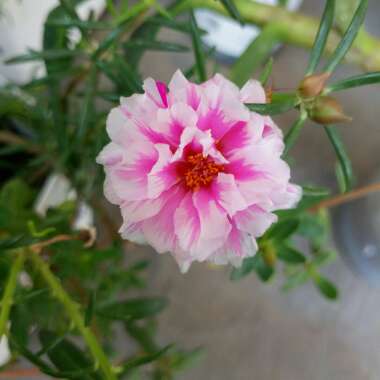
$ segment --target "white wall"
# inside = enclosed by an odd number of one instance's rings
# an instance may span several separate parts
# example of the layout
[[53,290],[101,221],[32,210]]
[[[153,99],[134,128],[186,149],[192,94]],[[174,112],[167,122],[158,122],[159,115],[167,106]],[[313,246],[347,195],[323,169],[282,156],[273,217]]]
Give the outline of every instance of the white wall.
[[[58,0],[0,0],[2,8],[2,13],[0,16],[0,85],[5,82],[10,81],[20,83],[27,81],[38,69],[39,64],[33,63],[28,63],[16,65],[4,65],[2,61],[12,56],[25,53],[27,48],[37,49],[41,49],[43,23],[47,15],[52,8],[58,4]],[[94,9],[98,15],[104,7],[105,0],[90,0],[85,2],[77,9],[82,18],[88,15],[90,9]]]

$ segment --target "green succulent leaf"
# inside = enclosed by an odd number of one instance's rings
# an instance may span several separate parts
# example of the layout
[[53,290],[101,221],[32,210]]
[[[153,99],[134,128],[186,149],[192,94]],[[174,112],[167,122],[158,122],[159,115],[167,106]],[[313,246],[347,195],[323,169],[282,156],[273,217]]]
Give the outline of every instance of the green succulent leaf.
[[330,195],[330,190],[326,188],[317,187],[311,186],[304,186],[302,187],[303,191],[303,195],[305,196],[312,197],[326,197]]
[[275,272],[274,268],[266,263],[261,252],[258,252],[255,257],[257,256],[257,261],[255,266],[255,270],[258,276],[263,282],[267,282],[272,279],[275,273]]
[[364,21],[368,5],[368,0],[361,0],[359,5],[348,28],[347,29],[341,41],[335,51],[330,58],[323,72],[333,72],[343,59],[351,47],[355,40],[357,36]]
[[324,127],[324,129],[333,147],[337,157],[341,171],[343,175],[344,185],[345,191],[349,191],[352,187],[353,183],[353,174],[351,162],[346,152],[344,145],[336,128],[332,126]]
[[10,58],[5,61],[6,64],[10,64],[23,63],[31,61],[42,60],[48,61],[49,60],[58,60],[62,59],[75,57],[80,56],[84,54],[81,50],[51,49],[52,50],[38,51],[30,51],[29,53],[20,55]]
[[278,43],[278,31],[276,23],[270,24],[264,28],[261,32],[250,44],[243,53],[236,61],[232,67],[230,73],[231,80],[240,87],[244,85],[251,77],[253,73],[267,58],[274,48]]
[[290,129],[285,136],[284,140],[285,144],[285,148],[283,154],[284,157],[286,158],[289,153],[290,150],[294,145],[299,136],[304,125],[307,119],[307,115],[305,112],[301,112],[299,117],[293,124]]
[[195,17],[193,12],[191,12],[190,17],[190,21],[192,40],[193,47],[195,58],[197,75],[200,82],[204,82],[207,78],[206,69],[205,58],[203,50],[201,41],[200,32],[197,25]]
[[337,300],[339,296],[339,292],[335,285],[332,282],[325,278],[320,275],[316,275],[313,279],[316,286],[322,295],[329,300],[333,300],[331,301]]
[[336,92],[349,89],[373,84],[380,83],[380,72],[372,72],[368,73],[341,80],[341,81],[332,84],[326,88],[325,92],[327,93]]
[[142,40],[137,39],[133,39],[123,44],[124,48],[135,49],[154,50],[158,51],[175,52],[189,52],[189,47],[179,44],[162,41]]
[[168,345],[166,346],[160,350],[152,354],[144,355],[143,356],[131,359],[122,365],[123,371],[125,371],[144,365],[152,362],[157,360],[166,354],[173,346],[174,345]]
[[104,22],[98,21],[88,21],[76,19],[69,18],[65,17],[66,18],[47,20],[45,24],[47,26],[49,26],[69,28],[77,27],[90,30],[102,30],[113,29],[114,27],[112,24]]
[[245,277],[254,271],[257,264],[257,258],[258,257],[254,256],[253,257],[249,257],[244,259],[242,264],[241,266],[237,268],[233,268],[231,272],[230,278],[232,281],[236,281],[241,279]]
[[226,10],[232,18],[236,20],[242,25],[244,25],[244,21],[234,2],[234,0],[218,0],[222,3]]
[[88,304],[85,311],[85,315],[84,322],[85,320],[85,325],[88,326],[91,324],[94,314],[95,310],[96,298],[96,292],[94,291],[92,291],[90,295]]
[[102,317],[111,319],[128,321],[133,320],[151,317],[157,314],[163,310],[167,303],[166,299],[159,297],[153,298],[141,298],[131,299],[114,303],[101,308],[97,309],[97,314]]
[[44,331],[40,331],[39,336],[41,343],[44,347],[49,347],[46,351],[49,358],[59,371],[61,371],[66,374],[66,378],[77,380],[86,380],[101,379],[98,375],[94,373],[94,365],[84,353],[76,346],[68,340],[61,337],[50,331],[42,330]]
[[181,22],[161,16],[157,15],[150,18],[145,22],[149,25],[153,25],[163,27],[188,34],[191,34],[191,29],[188,23]]
[[277,223],[272,227],[270,229],[265,235],[266,240],[267,239],[274,240],[279,242],[283,242],[284,241],[290,237],[296,232],[299,227],[300,223],[300,221],[297,217],[292,219],[286,219]]
[[291,96],[291,97],[283,99],[275,100],[273,99],[272,103],[258,104],[245,104],[250,110],[258,113],[264,115],[269,115],[271,116],[281,114],[291,110],[297,105],[298,100],[295,96]]
[[295,248],[288,245],[283,245],[278,248],[277,253],[277,257],[281,260],[287,263],[292,264],[303,264],[307,261],[304,255],[296,249]]
[[264,87],[267,83],[273,71],[274,60],[271,56],[266,64],[261,74],[260,75],[259,80]]
[[317,35],[312,49],[310,54],[309,63],[306,73],[306,75],[310,75],[314,73],[319,63],[324,51],[330,31],[332,27],[334,19],[335,7],[335,0],[326,0],[326,4]]
[[297,271],[288,276],[282,287],[282,290],[286,292],[294,289],[306,283],[310,278],[308,272],[303,269],[299,270],[297,270]]

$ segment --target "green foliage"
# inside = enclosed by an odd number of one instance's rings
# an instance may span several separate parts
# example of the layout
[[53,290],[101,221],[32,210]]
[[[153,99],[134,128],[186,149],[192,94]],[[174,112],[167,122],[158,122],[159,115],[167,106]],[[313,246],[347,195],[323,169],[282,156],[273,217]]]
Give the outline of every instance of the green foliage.
[[84,380],[101,379],[101,377],[96,373],[90,360],[84,352],[71,342],[60,335],[57,335],[52,332],[44,330],[40,330],[39,335],[40,343],[45,349],[43,350],[59,372],[66,374],[66,378],[75,380],[84,379]]
[[259,79],[262,85],[265,86],[267,83],[272,73],[274,61],[273,58],[270,58],[264,68],[261,74]]
[[357,36],[362,25],[364,21],[368,5],[368,0],[361,0],[359,5],[353,17],[351,22],[346,31],[340,43],[336,49],[332,56],[329,60],[324,70],[326,72],[332,72],[336,69],[337,65],[341,62],[351,47],[354,41]]
[[191,12],[190,16],[190,20],[192,40],[193,48],[195,57],[196,65],[196,70],[199,82],[204,82],[207,78],[205,63],[205,59],[203,50],[201,44],[200,32],[197,25],[193,12]]
[[236,61],[232,67],[230,73],[231,80],[239,86],[241,86],[250,79],[253,73],[267,58],[278,43],[278,39],[277,36],[278,32],[276,24],[270,24],[264,28],[260,34],[253,40],[243,53]]
[[343,184],[344,192],[348,191],[352,188],[353,182],[353,175],[351,162],[345,150],[345,148],[338,132],[332,125],[328,127],[324,127],[326,133],[334,149],[337,156],[339,165],[343,178]]
[[245,104],[250,110],[258,113],[264,115],[272,115],[270,116],[281,114],[291,110],[295,107],[299,100],[293,95],[287,95],[289,96],[282,97],[277,100],[273,99],[271,103],[261,104]]
[[237,8],[234,2],[234,0],[219,0],[223,5],[226,9],[228,13],[229,13],[231,17],[240,22],[241,25],[244,25],[244,21]]
[[313,47],[310,54],[309,63],[306,73],[306,75],[310,75],[314,73],[318,65],[324,51],[330,31],[332,27],[334,19],[335,5],[335,0],[327,0],[325,8],[319,28]]
[[302,129],[307,119],[307,116],[305,112],[302,112],[299,117],[294,123],[291,127],[290,129],[285,136],[284,140],[285,144],[285,147],[283,155],[286,157],[293,146],[295,142],[299,136]]
[[325,91],[327,93],[336,92],[353,88],[367,85],[380,83],[380,72],[371,72],[373,73],[368,73],[341,80],[337,82],[330,85]]
[[162,41],[157,41],[141,40],[135,39],[125,43],[124,46],[125,48],[134,49],[154,50],[158,51],[177,52],[186,52],[190,50],[187,46],[184,46],[179,44]]
[[140,298],[136,299],[131,299],[123,301],[118,301],[112,304],[109,304],[104,307],[97,310],[98,315],[108,319],[127,321],[131,320],[135,320],[145,318],[153,316],[160,312],[164,308],[166,304],[166,300],[162,298]]

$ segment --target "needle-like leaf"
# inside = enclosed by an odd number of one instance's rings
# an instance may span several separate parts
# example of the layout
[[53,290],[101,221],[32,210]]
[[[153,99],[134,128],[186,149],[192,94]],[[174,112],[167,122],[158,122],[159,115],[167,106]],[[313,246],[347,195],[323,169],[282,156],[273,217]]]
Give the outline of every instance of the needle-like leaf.
[[312,50],[310,54],[309,64],[305,75],[310,75],[314,73],[319,63],[325,48],[329,33],[333,24],[334,19],[335,7],[335,0],[327,0],[324,11],[319,28]]
[[337,82],[332,84],[327,88],[326,87],[325,93],[337,92],[348,89],[368,85],[373,84],[380,83],[380,72],[371,72],[373,73],[368,73],[341,80]]
[[335,69],[343,59],[351,47],[357,36],[362,25],[364,21],[368,5],[368,0],[361,0],[361,1],[357,9],[351,22],[341,41],[329,60],[323,72],[333,72]]
[[343,174],[343,178],[345,182],[345,188],[347,192],[352,188],[353,180],[353,175],[351,162],[346,152],[342,141],[337,130],[334,126],[323,127],[324,128],[333,147],[337,156],[340,167]]

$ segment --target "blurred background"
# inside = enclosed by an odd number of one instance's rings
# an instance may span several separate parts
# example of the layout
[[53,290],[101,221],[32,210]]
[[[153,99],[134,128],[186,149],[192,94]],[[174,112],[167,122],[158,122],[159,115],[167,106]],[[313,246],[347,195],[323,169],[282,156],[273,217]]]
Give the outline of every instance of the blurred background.
[[[187,275],[181,275],[176,264],[169,255],[157,256],[150,248],[134,246],[127,250],[129,255],[145,255],[154,260],[150,272],[150,285],[152,290],[169,298],[171,304],[160,317],[160,334],[167,340],[176,341],[185,348],[199,346],[206,348],[203,359],[178,378],[185,380],[204,379],[217,380],[378,380],[380,376],[380,290],[366,274],[366,267],[359,270],[341,256],[325,272],[340,288],[341,298],[334,304],[320,297],[310,284],[290,293],[282,293],[276,280],[265,286],[252,275],[236,283],[228,281],[228,271],[195,264]],[[354,122],[341,127],[341,133],[352,161],[358,185],[365,185],[380,177],[380,86],[371,86],[338,95]],[[40,27],[49,9],[57,3],[53,0],[2,0],[0,23],[0,59],[22,53],[26,47],[40,48]],[[293,152],[294,181],[335,188],[334,154],[319,126],[310,124],[304,130]],[[277,89],[292,89],[302,77],[307,63],[308,52],[291,46],[283,46],[276,52],[272,83]],[[176,69],[189,67],[193,59],[191,54],[173,54],[149,52],[144,55],[142,74],[167,82]],[[380,215],[380,196],[374,195],[358,205],[359,215],[351,212],[341,219],[342,210],[337,209],[332,213],[336,229],[345,222],[354,235],[357,223]],[[0,83],[25,80],[39,69],[33,65],[5,66],[0,63]],[[380,37],[380,3],[376,0],[371,0],[366,24],[367,30]],[[303,12],[320,17],[324,0],[304,0],[301,8]],[[294,121],[294,114],[290,113],[276,120],[285,131]],[[91,0],[80,12],[87,12],[90,8],[100,12],[105,3],[100,0]],[[349,76],[361,71],[351,67],[342,67],[337,76]],[[161,39],[177,41],[183,37],[165,30]],[[352,238],[351,234],[331,241],[342,251],[342,240]],[[217,62],[219,72],[225,70],[226,59]]]

